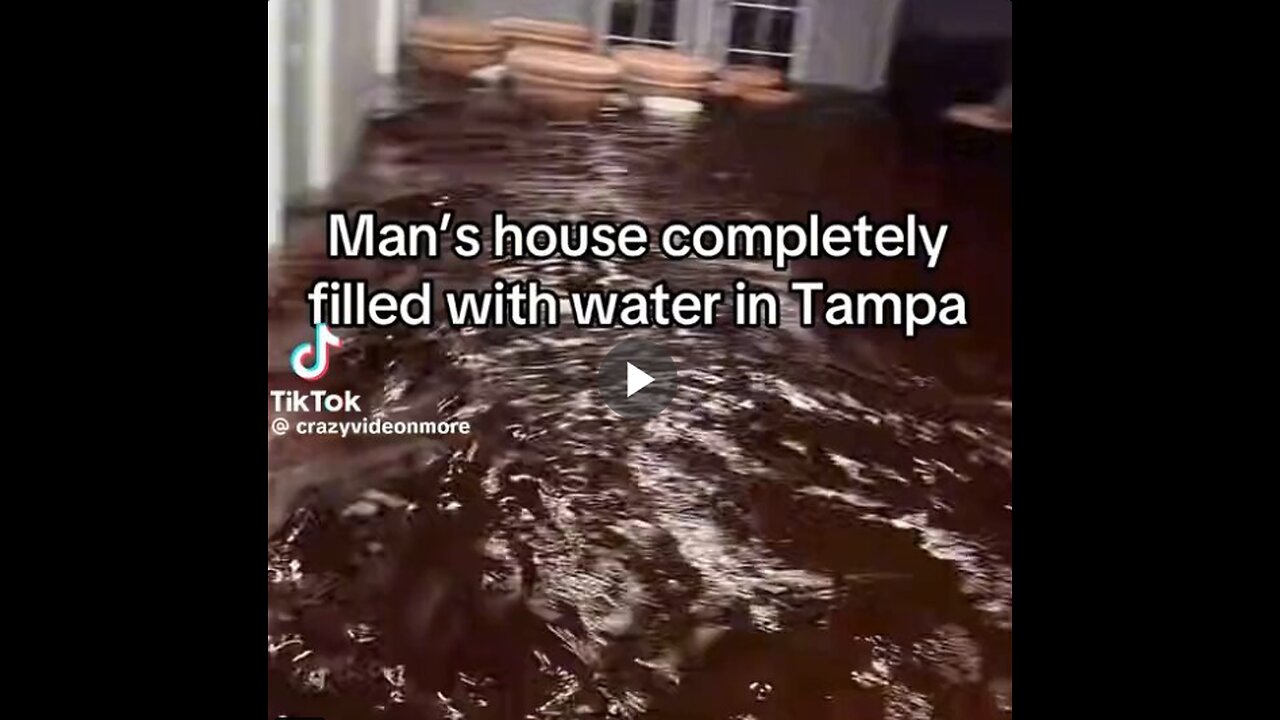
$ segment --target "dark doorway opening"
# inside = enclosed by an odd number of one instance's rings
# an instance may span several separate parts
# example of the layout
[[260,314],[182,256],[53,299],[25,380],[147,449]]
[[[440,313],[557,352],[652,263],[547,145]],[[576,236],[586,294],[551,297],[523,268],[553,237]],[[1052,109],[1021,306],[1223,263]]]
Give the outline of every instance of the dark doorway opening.
[[892,106],[901,119],[915,123],[935,123],[946,108],[955,103],[989,103],[1005,83],[1011,81],[1012,51],[1012,0],[905,0],[889,70],[888,89]]

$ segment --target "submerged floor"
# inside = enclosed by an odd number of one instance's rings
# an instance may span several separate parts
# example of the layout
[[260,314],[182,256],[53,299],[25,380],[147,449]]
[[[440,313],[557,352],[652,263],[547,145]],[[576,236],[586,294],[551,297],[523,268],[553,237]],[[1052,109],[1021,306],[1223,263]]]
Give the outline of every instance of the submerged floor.
[[[351,206],[375,206],[385,218],[430,219],[443,208],[479,220],[500,209],[513,217],[636,218],[656,228],[671,219],[797,218],[814,209],[832,217],[920,215],[953,225],[939,269],[925,273],[915,262],[819,262],[793,270],[851,289],[959,291],[967,295],[970,326],[904,340],[897,329],[804,329],[787,304],[782,328],[627,331],[572,328],[370,331],[351,338],[323,385],[362,393],[381,418],[468,421],[478,430],[467,438],[270,440],[275,530],[269,541],[269,713],[337,717],[997,718],[1011,715],[1012,570],[1010,170],[1008,149],[978,135],[905,130],[865,100],[821,96],[802,108],[764,113],[717,107],[696,123],[668,123],[623,114],[588,124],[550,124],[529,116],[503,94],[430,84],[407,93],[371,128],[362,169],[343,189]],[[357,273],[391,284],[425,276],[453,288],[535,277],[554,290],[643,288],[660,279],[692,287],[722,288],[737,276],[781,286],[788,280],[762,264],[734,261],[667,262],[654,257],[632,262],[464,263],[456,260],[332,267],[318,260],[293,262],[281,297],[295,298],[312,274]],[[682,390],[663,414],[645,423],[620,420],[593,391],[596,365],[621,339],[639,336],[664,346],[679,366]],[[296,338],[298,309],[278,305],[269,312],[278,351]],[[271,389],[290,387],[286,373],[271,373]]]

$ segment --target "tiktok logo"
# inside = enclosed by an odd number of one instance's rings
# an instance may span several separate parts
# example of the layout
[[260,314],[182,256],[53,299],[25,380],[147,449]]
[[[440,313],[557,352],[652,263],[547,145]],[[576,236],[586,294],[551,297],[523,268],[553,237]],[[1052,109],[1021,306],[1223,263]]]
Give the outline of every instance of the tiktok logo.
[[[328,372],[330,361],[330,348],[340,348],[342,343],[340,338],[333,334],[325,324],[320,324],[315,327],[315,337],[314,342],[305,342],[300,344],[292,351],[290,364],[295,374],[302,379],[313,382],[321,379]],[[311,365],[306,364],[309,360]]]

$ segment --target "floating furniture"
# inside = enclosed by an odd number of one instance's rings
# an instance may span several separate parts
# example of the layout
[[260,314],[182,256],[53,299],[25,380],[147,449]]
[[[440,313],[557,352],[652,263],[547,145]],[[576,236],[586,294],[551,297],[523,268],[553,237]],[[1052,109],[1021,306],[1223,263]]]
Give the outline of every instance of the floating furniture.
[[787,106],[796,102],[800,97],[799,93],[791,90],[777,88],[739,87],[738,96],[745,104],[762,108],[773,108]]
[[641,99],[641,105],[645,114],[652,117],[667,118],[686,118],[696,115],[702,111],[704,105],[699,101],[685,98],[656,96],[646,96]]
[[629,92],[642,97],[670,97],[697,100],[706,93],[708,85],[713,81],[716,67],[711,63],[702,59],[672,51],[647,47],[627,46],[613,51],[613,57],[621,65],[625,84]]
[[639,99],[620,89],[619,89],[608,94],[605,101],[605,107],[611,109],[623,111],[635,110],[641,107]]
[[1011,82],[1001,87],[990,104],[960,104],[949,107],[943,115],[950,121],[986,130],[1005,133],[1012,133],[1012,87]]
[[496,64],[484,67],[469,73],[469,77],[473,80],[489,85],[500,85],[505,78],[508,70],[504,64]]
[[712,96],[723,98],[737,98],[739,91],[739,87],[733,83],[723,80],[717,80],[708,84],[707,91]]
[[486,24],[446,18],[428,17],[419,20],[414,24],[409,43],[411,54],[424,70],[465,77],[476,70],[500,63],[506,48],[503,38]]
[[520,47],[509,51],[506,60],[508,74],[513,78],[516,95],[536,108],[556,117],[578,119],[592,116],[601,108],[607,97],[619,87],[621,76],[621,66],[610,58],[583,52],[537,47]]
[[1007,119],[1001,116],[1000,110],[997,105],[974,104],[962,104],[950,106],[943,115],[952,122],[989,131],[1003,133],[1011,133],[1012,129],[1011,116]]
[[753,65],[732,65],[724,68],[720,73],[720,78],[725,81],[741,87],[754,88],[773,88],[781,86],[784,81],[783,73],[777,69],[765,66]]
[[714,96],[724,98],[740,98],[752,104],[771,107],[787,104],[797,99],[795,94],[780,89],[784,83],[785,78],[782,72],[774,68],[757,65],[731,65],[721,69],[718,75],[719,79],[709,85],[708,92]]
[[782,86],[785,78],[782,72],[774,68],[756,65],[731,65],[722,69],[719,74],[719,84],[716,89],[716,94],[726,97],[740,95],[743,90],[765,88],[776,88]]
[[712,90],[717,96],[738,98],[748,105],[756,107],[767,108],[787,106],[797,101],[800,96],[798,92],[784,88],[785,76],[780,70],[762,65],[730,65],[720,70],[719,77]]
[[504,18],[491,22],[492,29],[503,38],[509,48],[528,47],[584,51],[589,51],[594,48],[595,36],[590,28],[574,24],[522,18]]

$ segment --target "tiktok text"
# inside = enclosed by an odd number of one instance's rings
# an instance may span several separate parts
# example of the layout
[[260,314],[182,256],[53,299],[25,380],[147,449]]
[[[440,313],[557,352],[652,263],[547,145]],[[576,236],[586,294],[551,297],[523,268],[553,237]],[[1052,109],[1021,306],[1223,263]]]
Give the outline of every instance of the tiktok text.
[[278,413],[360,413],[361,409],[359,404],[360,396],[347,391],[339,394],[318,390],[303,392],[299,391],[273,390],[268,392],[274,403],[274,411]]

